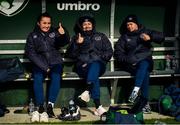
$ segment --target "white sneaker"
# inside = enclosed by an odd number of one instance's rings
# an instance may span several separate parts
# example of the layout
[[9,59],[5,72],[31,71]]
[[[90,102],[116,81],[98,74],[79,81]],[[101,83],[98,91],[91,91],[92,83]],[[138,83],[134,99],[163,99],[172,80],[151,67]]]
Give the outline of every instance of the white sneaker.
[[100,116],[104,113],[108,111],[102,107],[102,106],[101,104],[98,108],[98,109],[95,110],[94,113],[96,116]]
[[80,112],[80,107],[78,106],[77,105],[76,110],[72,115],[73,117],[77,116]]
[[87,91],[85,91],[79,96],[83,101],[88,102],[90,101],[90,96],[89,91],[85,90]]
[[39,118],[40,120],[39,116],[39,112],[38,111],[34,111],[32,114],[31,118],[31,122],[39,122]]
[[48,118],[49,118],[47,113],[46,112],[42,112],[44,113],[40,114],[40,122],[48,122]]
[[132,91],[132,92],[128,100],[129,102],[134,103],[134,102],[138,96],[138,92],[136,91]]

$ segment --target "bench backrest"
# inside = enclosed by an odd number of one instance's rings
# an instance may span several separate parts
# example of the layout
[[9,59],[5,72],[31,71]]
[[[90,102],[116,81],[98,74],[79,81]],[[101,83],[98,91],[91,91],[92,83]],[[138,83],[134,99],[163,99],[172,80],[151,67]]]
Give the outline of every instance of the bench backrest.
[[[172,61],[173,64],[174,59],[177,66],[179,65],[179,47],[177,46],[178,40],[176,37],[166,37],[164,42],[160,45],[159,46],[155,44],[153,46],[153,52],[154,66],[154,70],[164,70],[166,67],[166,56],[169,55],[173,58]],[[12,57],[16,56],[20,58],[21,62],[22,62],[27,70],[28,73],[29,68],[30,70],[29,65],[30,61],[25,56],[24,52],[24,48],[26,41],[27,40],[0,40],[0,58],[5,58]],[[72,71],[72,65],[70,64],[72,61],[72,60],[67,58],[63,58],[65,67],[64,70],[67,71]],[[113,57],[108,65],[107,70],[112,71],[114,71],[116,68],[115,59],[114,61]],[[110,39],[111,42],[114,47],[114,43],[118,40],[116,39]],[[60,50],[62,54],[63,55],[66,51],[66,49],[64,48]],[[27,65],[29,66],[26,66]]]

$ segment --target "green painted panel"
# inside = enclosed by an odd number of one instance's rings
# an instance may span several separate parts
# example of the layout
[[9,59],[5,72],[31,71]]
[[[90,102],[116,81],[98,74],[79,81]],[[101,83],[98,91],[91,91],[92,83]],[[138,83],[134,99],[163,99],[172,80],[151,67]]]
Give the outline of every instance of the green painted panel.
[[[131,5],[118,5],[117,3],[116,7],[115,20],[115,37],[119,37],[119,28],[124,18],[129,14],[136,14],[138,16],[139,22],[145,26],[145,27],[156,30],[163,31],[164,22],[165,8],[161,7],[149,6]],[[153,16],[152,14],[153,12]]]
[[[17,3],[13,3],[9,1],[9,4],[12,4],[13,6],[7,9],[1,6],[0,11],[0,31],[0,39],[26,39],[27,35],[33,30],[36,20],[38,14],[41,13],[41,1],[29,0],[24,0],[24,1],[23,5],[22,2]],[[5,15],[2,14],[2,11],[6,9],[7,10]],[[11,16],[9,13],[14,13],[12,12],[16,13],[15,15],[11,14]],[[12,8],[14,7],[15,9]],[[8,0],[7,1],[8,3]]]
[[[111,5],[110,1],[106,0],[83,0],[79,1],[75,0],[52,0],[47,0],[47,11],[52,15],[55,27],[56,25],[57,27],[59,22],[60,22],[68,29],[71,36],[74,34],[73,29],[75,23],[78,17],[86,14],[90,14],[94,16],[96,21],[96,30],[105,33],[108,37],[109,35],[109,30],[110,12],[110,5]],[[61,10],[57,8],[61,8],[63,10]]]
[[1,83],[0,94],[0,100],[1,104],[4,104],[8,106],[23,106],[27,104],[28,103],[28,99],[31,94],[32,94],[32,90],[30,92],[30,88],[31,90],[32,88],[32,84],[29,84],[32,82],[7,82],[5,83]]
[[1,44],[0,46],[0,50],[24,50],[25,45],[23,44]]

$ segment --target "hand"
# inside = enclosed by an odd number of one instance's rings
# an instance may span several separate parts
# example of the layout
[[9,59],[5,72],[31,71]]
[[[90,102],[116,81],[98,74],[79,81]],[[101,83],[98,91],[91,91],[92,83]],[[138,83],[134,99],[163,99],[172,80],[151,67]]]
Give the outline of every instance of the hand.
[[78,44],[82,44],[84,41],[84,36],[83,38],[79,32],[77,42]]
[[127,58],[127,62],[132,65],[135,66],[137,62],[137,60],[135,56],[130,56]]
[[65,34],[64,28],[62,27],[61,23],[59,23],[59,27],[58,32],[61,34]]
[[144,40],[145,41],[149,41],[151,39],[149,35],[144,33],[143,32],[140,36],[140,38]]

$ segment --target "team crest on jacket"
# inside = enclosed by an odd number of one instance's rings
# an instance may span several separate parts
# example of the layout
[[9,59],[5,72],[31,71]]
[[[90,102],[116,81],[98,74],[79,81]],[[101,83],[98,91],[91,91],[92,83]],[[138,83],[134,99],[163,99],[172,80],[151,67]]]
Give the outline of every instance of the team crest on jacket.
[[128,38],[127,41],[130,42],[132,40]]
[[49,34],[50,39],[51,38],[54,38],[55,37],[55,33],[53,32]]
[[100,41],[101,40],[101,36],[97,36],[94,38],[96,41]]
[[33,35],[33,39],[36,39],[37,37],[37,35]]

